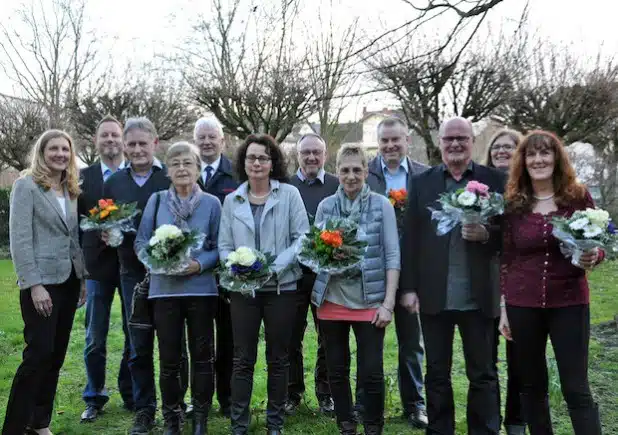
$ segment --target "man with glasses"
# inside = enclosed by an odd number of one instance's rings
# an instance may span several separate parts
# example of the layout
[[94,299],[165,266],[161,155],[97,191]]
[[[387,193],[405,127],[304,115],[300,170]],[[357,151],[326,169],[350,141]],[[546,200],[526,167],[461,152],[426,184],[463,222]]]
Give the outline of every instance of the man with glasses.
[[470,181],[475,180],[489,186],[490,191],[503,192],[505,173],[472,162],[471,153],[474,137],[471,123],[464,118],[456,117],[444,121],[439,130],[439,142],[443,163],[411,179],[408,194],[408,204],[404,223],[402,265],[399,289],[403,306],[412,312],[419,312],[425,345],[426,367],[426,388],[428,421],[427,434],[455,435],[455,410],[451,377],[451,370],[455,325],[461,335],[469,387],[467,409],[468,434],[500,434],[500,415],[498,403],[497,373],[493,364],[495,318],[499,315],[499,291],[491,280],[491,263],[499,248],[501,236],[499,228],[476,224],[459,225],[445,236],[438,236],[427,207],[434,206],[440,194],[463,188]]
[[[289,350],[289,360],[290,364],[288,388],[288,399],[286,403],[286,413],[290,415],[296,412],[305,391],[302,342],[307,325],[307,313],[310,305],[318,338],[317,360],[314,374],[315,378],[315,393],[319,403],[319,408],[322,413],[332,414],[334,410],[334,405],[330,392],[327,375],[324,346],[320,337],[318,320],[316,314],[316,307],[310,304],[310,299],[316,275],[309,269],[303,266],[303,275],[299,283],[296,321],[293,328],[291,344]],[[310,133],[301,137],[297,144],[297,149],[299,168],[296,174],[292,178],[290,183],[299,189],[311,224],[318,205],[325,197],[335,194],[339,184],[337,177],[324,171],[326,156],[326,145],[322,137],[314,133]]]

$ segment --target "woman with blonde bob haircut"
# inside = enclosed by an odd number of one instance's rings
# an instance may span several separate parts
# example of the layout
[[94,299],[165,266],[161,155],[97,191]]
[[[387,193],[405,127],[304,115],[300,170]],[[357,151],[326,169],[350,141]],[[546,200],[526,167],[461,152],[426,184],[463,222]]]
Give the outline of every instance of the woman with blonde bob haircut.
[[506,128],[498,131],[491,137],[488,143],[487,152],[484,164],[489,167],[495,168],[505,172],[509,170],[510,163],[514,153],[519,143],[522,141],[523,137],[521,133],[515,130]]
[[596,249],[584,252],[576,266],[562,253],[561,242],[552,235],[552,217],[569,217],[576,211],[594,207],[593,200],[583,185],[577,182],[575,172],[562,143],[553,133],[532,130],[515,150],[505,196],[507,207],[503,220],[503,251],[501,259],[501,290],[502,294],[500,330],[506,339],[515,341],[514,358],[521,381],[521,395],[523,411],[531,435],[553,435],[549,407],[546,350],[547,342],[550,337],[559,373],[562,392],[566,401],[575,435],[601,435],[601,426],[598,409],[590,390],[588,380],[588,354],[590,330],[589,289],[585,272],[600,263],[604,256],[603,251]]
[[49,429],[60,370],[66,354],[76,308],[84,304],[86,272],[78,238],[77,198],[80,192],[77,162],[72,139],[66,132],[58,130],[47,130],[38,140],[33,148],[31,165],[15,182],[11,193],[9,223],[10,249],[20,291],[20,302],[26,346],[23,353],[23,360],[15,374],[6,411],[3,434],[51,434]]

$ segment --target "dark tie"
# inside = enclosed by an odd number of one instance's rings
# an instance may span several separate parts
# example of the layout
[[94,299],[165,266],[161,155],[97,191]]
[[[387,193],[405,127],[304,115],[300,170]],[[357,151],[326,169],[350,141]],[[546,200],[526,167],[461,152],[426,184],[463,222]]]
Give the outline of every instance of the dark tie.
[[205,168],[206,176],[204,181],[204,185],[207,185],[212,176],[213,169],[210,165]]

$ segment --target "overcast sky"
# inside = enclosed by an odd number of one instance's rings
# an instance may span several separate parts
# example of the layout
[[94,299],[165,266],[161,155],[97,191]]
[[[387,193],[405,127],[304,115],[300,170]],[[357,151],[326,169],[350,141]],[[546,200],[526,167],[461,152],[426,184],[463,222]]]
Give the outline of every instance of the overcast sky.
[[[209,0],[175,0],[171,1],[135,0],[88,0],[89,23],[96,31],[100,39],[105,42],[105,50],[126,59],[130,57],[142,61],[147,61],[157,54],[171,50],[186,34],[191,25],[191,20],[200,12],[208,12]],[[602,45],[604,53],[618,53],[618,33],[615,29],[615,20],[618,4],[610,0],[530,0],[530,10],[529,19],[531,28],[537,29],[542,36],[557,43],[574,43],[574,49],[585,55],[595,55]],[[367,32],[379,32],[382,27],[395,25],[413,16],[410,6],[399,0],[333,0],[335,18],[343,24],[359,13],[362,28]],[[507,20],[517,20],[525,0],[506,0],[490,13],[492,26],[498,27]],[[10,12],[25,0],[0,0],[2,7],[1,24],[10,27],[16,20],[11,18]],[[365,105],[381,108],[385,101],[375,101],[375,97],[368,97],[355,104],[357,112]],[[317,13],[316,1],[305,0],[305,18],[310,20],[312,15]],[[0,92],[13,93],[10,84],[0,70]],[[434,32],[440,32],[440,23],[436,22]],[[255,4],[261,4],[263,0],[255,0]],[[52,0],[39,0],[46,4]],[[425,0],[417,0],[418,5]]]

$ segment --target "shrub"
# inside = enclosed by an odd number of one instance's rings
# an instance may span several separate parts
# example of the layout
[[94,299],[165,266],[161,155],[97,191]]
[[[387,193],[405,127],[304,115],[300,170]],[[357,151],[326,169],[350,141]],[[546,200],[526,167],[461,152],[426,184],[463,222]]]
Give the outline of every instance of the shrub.
[[10,188],[0,188],[0,249],[4,248],[7,249],[9,245],[9,216],[10,192],[11,192]]

